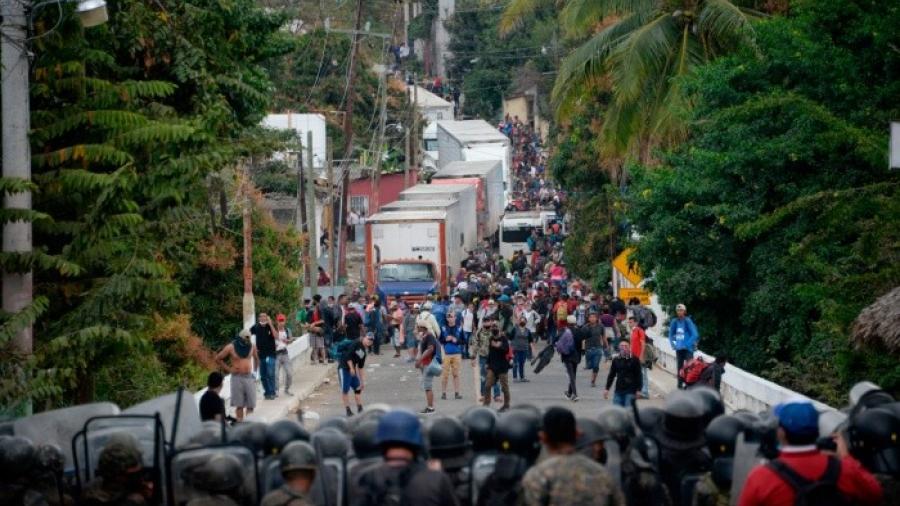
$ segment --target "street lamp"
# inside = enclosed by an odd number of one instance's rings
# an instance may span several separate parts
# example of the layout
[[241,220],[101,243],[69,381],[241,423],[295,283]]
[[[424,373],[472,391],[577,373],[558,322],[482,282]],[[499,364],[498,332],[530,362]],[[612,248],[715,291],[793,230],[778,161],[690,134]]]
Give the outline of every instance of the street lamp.
[[81,22],[84,27],[93,27],[104,23],[108,21],[107,5],[105,0],[77,0],[78,4],[75,11]]

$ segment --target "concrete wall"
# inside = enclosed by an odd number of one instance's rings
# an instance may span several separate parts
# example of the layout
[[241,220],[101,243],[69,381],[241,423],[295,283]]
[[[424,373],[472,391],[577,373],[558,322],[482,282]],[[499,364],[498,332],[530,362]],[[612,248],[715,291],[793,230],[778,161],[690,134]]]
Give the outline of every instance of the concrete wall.
[[446,70],[445,59],[449,54],[448,49],[450,41],[450,35],[443,24],[454,14],[456,0],[439,0],[438,5],[438,15],[434,21],[434,49],[435,53],[434,70],[434,74],[446,80]]

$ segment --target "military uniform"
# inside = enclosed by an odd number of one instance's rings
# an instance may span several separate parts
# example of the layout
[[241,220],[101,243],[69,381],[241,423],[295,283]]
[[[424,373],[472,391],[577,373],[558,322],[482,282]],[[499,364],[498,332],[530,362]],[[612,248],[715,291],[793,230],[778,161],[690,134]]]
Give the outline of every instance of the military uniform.
[[104,484],[102,479],[97,479],[88,484],[81,496],[81,504],[90,505],[111,505],[134,506],[147,504],[146,500],[141,494],[134,492],[130,492],[122,488],[109,486]]
[[470,344],[470,353],[471,353],[478,357],[487,357],[489,353],[489,345],[492,334],[491,329],[483,328],[472,337]]
[[713,481],[711,473],[707,473],[697,482],[692,504],[694,506],[729,506],[730,502],[730,490],[721,490]]
[[624,506],[625,502],[621,490],[617,487],[604,467],[583,455],[577,454],[554,456],[544,460],[533,467],[526,473],[522,482],[524,499],[524,504],[528,506],[609,506]]
[[313,506],[313,504],[309,499],[306,494],[298,493],[285,485],[267,494],[261,502],[261,506]]

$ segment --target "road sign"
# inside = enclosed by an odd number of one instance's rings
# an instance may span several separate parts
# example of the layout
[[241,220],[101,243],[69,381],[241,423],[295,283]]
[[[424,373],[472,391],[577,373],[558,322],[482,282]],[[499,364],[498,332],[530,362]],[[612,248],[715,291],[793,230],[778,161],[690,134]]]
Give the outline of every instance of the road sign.
[[619,288],[618,297],[627,303],[631,298],[636,297],[639,299],[642,305],[650,305],[651,301],[650,298],[651,295],[649,291],[638,288]]
[[634,252],[634,248],[626,248],[613,260],[612,264],[613,268],[617,271],[634,286],[638,286],[644,278],[635,264],[629,267],[628,256]]

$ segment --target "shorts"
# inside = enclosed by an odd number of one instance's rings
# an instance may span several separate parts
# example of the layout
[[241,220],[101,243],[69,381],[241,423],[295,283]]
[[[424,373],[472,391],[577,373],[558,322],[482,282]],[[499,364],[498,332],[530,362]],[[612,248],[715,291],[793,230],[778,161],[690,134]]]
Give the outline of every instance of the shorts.
[[311,334],[311,348],[318,349],[325,348],[325,336],[322,334]]
[[405,345],[406,349],[413,349],[417,348],[418,344],[418,343],[414,335],[410,334],[411,335],[407,335],[405,341]]
[[352,390],[356,393],[361,393],[359,389],[360,387],[360,380],[358,376],[351,375],[349,369],[343,368],[339,368],[339,381],[342,394],[348,394]]
[[591,348],[586,350],[585,361],[585,368],[597,372],[599,371],[599,367],[603,356],[603,349],[599,347]]
[[230,405],[234,407],[254,409],[256,404],[256,379],[250,374],[231,374],[230,387],[231,394],[230,401]]
[[401,335],[399,329],[393,329],[391,333],[391,344],[396,348],[402,347],[404,343]]
[[450,375],[454,376],[458,376],[459,374],[461,363],[461,354],[453,354],[449,355],[443,355],[442,376],[446,376]]
[[433,389],[432,387],[434,378],[442,374],[442,366],[433,360],[430,364],[423,369],[422,387],[425,391],[429,391]]

